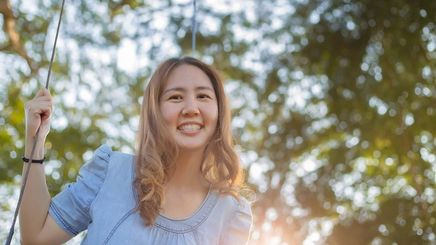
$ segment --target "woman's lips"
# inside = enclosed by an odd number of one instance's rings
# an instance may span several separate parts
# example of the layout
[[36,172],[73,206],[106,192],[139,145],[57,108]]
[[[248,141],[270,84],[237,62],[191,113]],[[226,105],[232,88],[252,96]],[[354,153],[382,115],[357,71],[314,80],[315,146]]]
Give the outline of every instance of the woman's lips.
[[203,127],[197,124],[185,124],[177,128],[178,130],[179,131],[184,134],[190,136],[194,136],[200,132]]

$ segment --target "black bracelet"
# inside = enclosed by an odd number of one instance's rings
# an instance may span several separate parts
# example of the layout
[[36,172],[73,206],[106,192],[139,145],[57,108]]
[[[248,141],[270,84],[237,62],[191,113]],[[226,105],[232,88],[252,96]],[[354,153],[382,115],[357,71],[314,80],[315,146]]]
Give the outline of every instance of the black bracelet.
[[[42,164],[44,162],[45,158],[45,156],[43,159],[39,160],[32,159],[32,163],[37,163]],[[22,157],[22,159],[23,161],[28,163],[28,162],[31,160],[25,157]]]

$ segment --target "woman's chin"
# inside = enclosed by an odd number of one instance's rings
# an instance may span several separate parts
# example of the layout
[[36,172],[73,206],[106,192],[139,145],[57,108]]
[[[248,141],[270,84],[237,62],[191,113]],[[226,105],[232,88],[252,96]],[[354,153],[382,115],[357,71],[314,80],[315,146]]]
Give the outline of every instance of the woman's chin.
[[203,144],[189,144],[183,143],[185,144],[178,144],[179,150],[184,151],[196,151],[201,150],[205,147],[204,146]]

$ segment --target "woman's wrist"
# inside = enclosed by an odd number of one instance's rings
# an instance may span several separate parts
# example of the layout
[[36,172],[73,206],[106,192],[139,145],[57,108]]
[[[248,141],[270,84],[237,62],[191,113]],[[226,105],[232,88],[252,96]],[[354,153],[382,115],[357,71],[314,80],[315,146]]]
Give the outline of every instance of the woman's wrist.
[[[37,160],[45,158],[44,157],[44,145],[45,141],[44,139],[40,139],[36,141],[38,142],[37,143],[35,147],[34,156],[33,154],[33,159]],[[30,158],[31,153],[34,142],[34,140],[32,139],[26,139],[25,152],[24,157],[29,158]]]

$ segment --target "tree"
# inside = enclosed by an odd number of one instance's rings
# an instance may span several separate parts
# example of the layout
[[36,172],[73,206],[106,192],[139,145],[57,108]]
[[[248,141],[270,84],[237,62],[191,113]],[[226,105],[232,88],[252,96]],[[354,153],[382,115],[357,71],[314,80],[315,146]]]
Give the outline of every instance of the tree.
[[[233,126],[243,159],[247,166],[249,182],[258,193],[258,200],[254,205],[256,229],[252,237],[252,244],[283,242],[290,244],[315,241],[331,244],[403,243],[412,244],[436,242],[436,197],[435,114],[435,17],[436,4],[431,1],[400,1],[382,2],[365,0],[291,1],[254,1],[224,2],[228,5],[199,3],[197,45],[198,56],[220,69],[226,80],[234,114]],[[52,195],[56,194],[64,184],[73,180],[83,162],[102,141],[108,141],[123,151],[134,149],[134,133],[137,128],[140,96],[151,70],[166,57],[190,54],[192,4],[169,1],[147,2],[131,0],[101,2],[89,1],[67,2],[54,67],[51,88],[56,100],[55,120],[47,143],[47,177]],[[3,31],[0,37],[0,61],[9,66],[0,70],[5,82],[0,83],[0,137],[4,151],[0,152],[0,182],[5,185],[12,182],[21,171],[20,155],[23,150],[24,105],[44,80],[60,5],[59,1],[39,1],[33,4],[17,0],[0,2]],[[321,236],[317,240],[313,238],[318,232]]]
[[[265,80],[266,87],[259,94],[260,106],[256,114],[264,114],[259,140],[253,150],[275,162],[266,173],[269,187],[258,209],[265,210],[271,206],[277,207],[274,223],[296,225],[304,233],[311,221],[328,219],[336,224],[326,240],[329,244],[367,244],[371,242],[417,244],[435,242],[435,155],[434,146],[435,92],[434,73],[435,69],[434,14],[436,4],[430,1],[420,1],[412,3],[407,1],[384,2],[370,1],[304,1],[287,7],[295,10],[293,16],[287,15],[281,19],[283,23],[279,28],[269,28],[262,38],[273,43],[262,50],[265,56],[262,62],[268,61],[271,65]],[[275,3],[260,7],[266,16],[274,15]],[[273,53],[272,47],[283,40],[287,40],[283,52]],[[265,23],[262,17],[255,28],[260,29],[265,25],[273,26],[273,21]],[[283,232],[291,235],[283,240],[292,241],[294,234]]]

